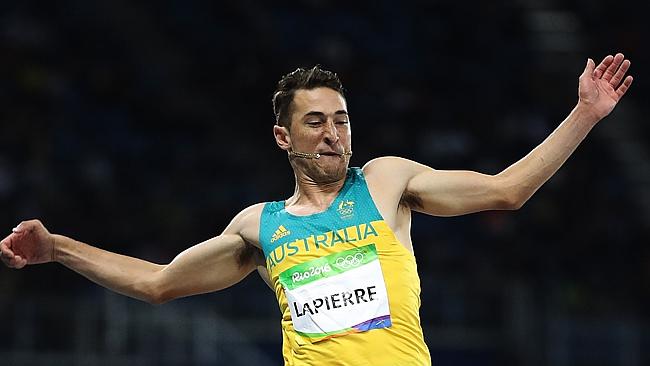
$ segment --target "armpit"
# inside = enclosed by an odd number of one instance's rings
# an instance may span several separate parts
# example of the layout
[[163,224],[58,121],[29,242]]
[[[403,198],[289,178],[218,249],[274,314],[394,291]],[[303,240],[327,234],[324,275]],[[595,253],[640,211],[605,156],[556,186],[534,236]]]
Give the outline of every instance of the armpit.
[[405,191],[402,195],[400,199],[399,206],[405,208],[412,209],[410,210],[423,209],[423,202],[421,198],[417,195],[413,193]]
[[263,259],[263,255],[261,255],[261,250],[255,246],[247,242],[244,242],[244,245],[240,246],[235,253],[235,257],[240,268],[251,262],[258,265],[259,260],[258,256]]

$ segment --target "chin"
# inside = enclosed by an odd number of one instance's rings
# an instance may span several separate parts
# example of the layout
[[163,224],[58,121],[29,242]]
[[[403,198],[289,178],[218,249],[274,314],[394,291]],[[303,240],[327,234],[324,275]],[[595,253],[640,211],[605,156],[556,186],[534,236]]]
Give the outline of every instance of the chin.
[[330,183],[335,182],[341,180],[345,178],[347,173],[348,163],[347,158],[346,161],[335,165],[316,166],[313,170],[313,174],[310,174],[315,181],[321,183]]
[[349,157],[345,157],[336,161],[330,160],[330,158],[318,159],[306,159],[290,158],[291,164],[294,170],[302,171],[307,176],[315,183],[324,184],[333,183],[345,179],[349,162]]

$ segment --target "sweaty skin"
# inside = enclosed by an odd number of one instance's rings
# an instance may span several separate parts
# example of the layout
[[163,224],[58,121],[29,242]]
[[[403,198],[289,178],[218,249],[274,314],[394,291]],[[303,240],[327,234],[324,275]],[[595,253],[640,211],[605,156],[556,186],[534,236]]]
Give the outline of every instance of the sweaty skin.
[[[441,171],[400,157],[381,157],[368,162],[362,169],[372,198],[388,226],[408,251],[413,252],[410,234],[411,210],[435,216],[452,216],[487,210],[510,210],[520,208],[543,183],[556,172],[595,125],[610,113],[632,84],[632,76],[626,76],[630,63],[622,54],[605,57],[597,68],[590,58],[579,80],[578,103],[565,120],[539,145],[523,158],[498,174],[488,175],[470,171]],[[158,264],[109,252],[60,235],[52,234],[37,220],[23,221],[0,244],[0,257],[6,266],[19,269],[29,264],[58,262],[105,287],[125,295],[155,304],[186,296],[215,291],[234,285],[256,269],[265,281],[269,283],[259,239],[260,217],[264,204],[260,203],[242,210],[220,235],[189,248],[165,265]],[[350,156],[341,154],[351,151],[351,129],[346,100],[337,92],[328,88],[309,89],[295,92],[290,129],[276,125],[273,130],[277,144],[282,150],[321,154],[321,159],[306,159],[289,156],[296,183],[294,194],[285,201],[286,211],[294,215],[303,216],[327,210],[344,184]]]

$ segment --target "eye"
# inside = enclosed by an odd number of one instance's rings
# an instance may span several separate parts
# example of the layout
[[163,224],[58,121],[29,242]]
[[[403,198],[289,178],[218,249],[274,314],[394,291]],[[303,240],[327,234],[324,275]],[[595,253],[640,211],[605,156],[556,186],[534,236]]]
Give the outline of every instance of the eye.
[[337,125],[345,125],[349,124],[349,121],[347,120],[343,120],[335,122]]

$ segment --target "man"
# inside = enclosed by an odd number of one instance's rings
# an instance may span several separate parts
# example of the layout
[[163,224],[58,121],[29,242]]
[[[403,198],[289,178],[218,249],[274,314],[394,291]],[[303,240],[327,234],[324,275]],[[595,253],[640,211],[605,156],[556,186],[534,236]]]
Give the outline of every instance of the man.
[[282,78],[273,99],[276,122],[273,130],[278,147],[287,152],[296,180],[295,193],[285,201],[256,204],[241,211],[220,235],[186,250],[165,266],[108,252],[59,235],[50,234],[38,220],[22,222],[0,244],[2,261],[9,267],[21,269],[26,265],[55,261],[114,291],[155,304],[186,296],[220,290],[233,285],[256,269],[275,292],[282,312],[283,353],[286,365],[431,365],[419,322],[420,288],[410,235],[411,210],[437,216],[450,216],[495,209],[511,210],[521,207],[536,190],[557,171],[595,124],[610,113],[632,83],[632,76],[625,76],[630,64],[622,54],[606,57],[597,67],[590,58],[579,80],[579,101],[570,114],[548,138],[525,157],[500,173],[492,176],[469,171],[440,171],[399,157],[383,157],[370,161],[361,169],[348,167],[351,150],[350,122],[342,87],[336,75],[318,68],[296,70]]

